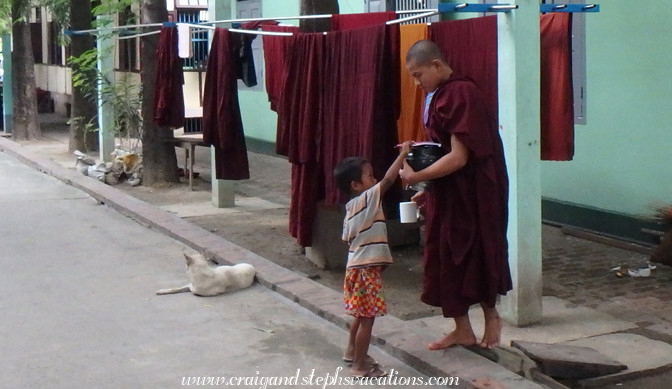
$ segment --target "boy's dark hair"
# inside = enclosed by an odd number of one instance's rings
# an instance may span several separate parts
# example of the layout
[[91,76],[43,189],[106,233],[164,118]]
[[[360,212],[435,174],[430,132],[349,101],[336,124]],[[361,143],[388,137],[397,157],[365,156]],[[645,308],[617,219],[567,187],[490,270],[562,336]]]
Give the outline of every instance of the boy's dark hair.
[[343,192],[349,195],[352,195],[351,186],[351,181],[360,182],[362,175],[362,167],[368,162],[365,158],[359,157],[348,157],[338,163],[333,172],[337,185]]
[[445,56],[439,47],[435,42],[428,40],[422,40],[413,44],[409,50],[406,57],[406,63],[409,63],[413,61],[417,64],[423,66],[427,66],[431,64],[433,60],[437,59],[442,62],[447,63]]

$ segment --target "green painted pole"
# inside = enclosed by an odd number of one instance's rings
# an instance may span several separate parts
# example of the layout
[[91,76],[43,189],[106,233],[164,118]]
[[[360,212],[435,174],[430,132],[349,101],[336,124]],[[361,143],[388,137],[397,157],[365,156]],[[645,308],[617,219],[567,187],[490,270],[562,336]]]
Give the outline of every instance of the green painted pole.
[[[114,106],[109,102],[105,102],[102,98],[103,93],[101,91],[102,83],[98,83],[98,113],[99,135],[99,158],[103,161],[108,162],[112,161],[111,155],[115,148],[114,113]],[[115,83],[114,64],[114,38],[106,34],[102,34],[97,37],[98,61],[97,65],[100,72],[109,82]],[[98,19],[102,21],[111,18],[108,16],[99,16]]]
[[498,85],[500,130],[506,155],[509,180],[509,218],[508,231],[510,267],[513,280],[513,289],[502,300],[502,317],[511,324],[522,327],[540,322],[542,318],[541,185],[540,140],[540,59],[539,0],[517,0],[518,9],[505,13],[498,14]]
[[11,35],[7,34],[2,36],[2,47],[3,59],[2,64],[4,73],[3,77],[2,94],[2,118],[4,131],[7,133],[12,133],[12,117],[13,105],[12,82],[12,53],[11,49],[12,45],[11,40]]

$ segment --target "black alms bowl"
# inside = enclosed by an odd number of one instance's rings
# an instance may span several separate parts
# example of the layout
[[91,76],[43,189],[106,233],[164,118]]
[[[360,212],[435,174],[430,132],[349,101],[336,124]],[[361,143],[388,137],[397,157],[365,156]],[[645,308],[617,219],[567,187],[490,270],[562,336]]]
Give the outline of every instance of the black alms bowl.
[[416,172],[424,169],[431,165],[446,154],[440,144],[436,143],[423,142],[413,145],[410,152],[406,155],[406,160],[411,168]]

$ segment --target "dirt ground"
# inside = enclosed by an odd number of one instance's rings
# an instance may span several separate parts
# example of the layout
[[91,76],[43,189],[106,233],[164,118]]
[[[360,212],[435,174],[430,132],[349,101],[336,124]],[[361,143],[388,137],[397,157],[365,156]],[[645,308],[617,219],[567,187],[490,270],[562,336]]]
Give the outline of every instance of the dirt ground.
[[[218,209],[211,204],[210,150],[197,146],[194,171],[200,176],[194,180],[193,191],[189,190],[188,179],[182,178],[180,183],[163,188],[133,187],[124,182],[114,186],[125,193],[174,213],[203,228],[293,271],[301,273],[314,280],[338,291],[342,290],[344,269],[322,270],[307,259],[302,248],[288,232],[291,166],[286,160],[280,157],[249,153],[250,173],[251,179],[235,183],[236,207],[228,209]],[[419,300],[422,269],[421,265],[422,249],[420,244],[392,248],[395,264],[384,271],[384,279],[389,314],[406,320],[435,315],[441,311],[426,305]],[[68,168],[75,168],[76,158],[68,152],[68,128],[56,117],[42,117],[41,122],[45,137],[42,141],[21,142],[24,146],[51,158]],[[178,166],[185,167],[184,150],[176,147]],[[181,253],[176,253],[175,260],[182,261]],[[98,153],[87,153],[98,160]]]
[[[162,208],[293,271],[301,273],[337,291],[342,291],[344,269],[323,270],[319,268],[307,259],[303,250],[288,233],[288,217],[290,201],[290,164],[283,158],[249,152],[251,180],[235,182],[236,207],[225,209],[214,208],[211,201],[210,166],[210,150],[197,146],[195,171],[201,176],[194,181],[194,191],[189,190],[188,179],[182,179],[181,183],[164,188],[134,187],[122,182],[115,188]],[[632,251],[612,247],[567,235],[562,228],[544,225],[542,231],[543,261],[543,295],[565,299],[574,304],[584,305],[633,322],[652,323],[661,321],[666,324],[672,322],[672,311],[666,298],[672,291],[672,267],[659,266],[653,277],[642,279],[628,277],[619,279],[611,269],[623,265],[633,268],[645,264],[649,256]],[[420,291],[422,248],[419,243],[391,249],[396,262],[383,273],[389,311],[391,315],[407,320],[440,314],[438,310],[419,301]],[[55,160],[66,167],[75,169],[75,157],[67,151],[68,128],[62,122],[48,123],[41,117],[45,140],[21,143],[28,148]],[[178,166],[184,167],[184,152],[177,148]],[[182,261],[181,253],[176,253],[175,260]],[[94,158],[98,157],[97,153],[90,153]]]
[[[219,214],[188,216],[183,218],[201,227],[293,271],[301,273],[314,280],[338,291],[342,290],[344,269],[321,269],[308,260],[304,254],[304,250],[288,233],[289,207],[289,164],[284,159],[258,154],[250,153],[251,181],[236,183],[236,203],[244,203],[246,198],[260,198],[276,206],[272,208],[251,208]],[[420,289],[422,248],[419,244],[392,248],[395,261],[394,265],[385,270],[384,277],[389,313],[404,320],[436,315],[439,311],[420,302]],[[164,207],[182,203],[204,203],[210,201],[210,175],[204,167],[197,166],[194,170],[201,176],[194,183],[194,191],[190,192],[184,179],[180,185],[168,188],[154,189],[141,186],[134,188],[122,183],[117,188],[144,201]],[[204,160],[208,156],[197,155],[197,161]]]

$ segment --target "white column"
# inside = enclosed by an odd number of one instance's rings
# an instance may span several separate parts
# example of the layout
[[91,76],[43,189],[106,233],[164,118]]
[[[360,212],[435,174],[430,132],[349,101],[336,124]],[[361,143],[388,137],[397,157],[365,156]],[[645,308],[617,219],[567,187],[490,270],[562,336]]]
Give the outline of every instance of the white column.
[[[213,205],[218,208],[235,207],[235,190],[234,181],[226,180],[220,180],[216,179],[215,162],[215,155],[214,148],[211,148],[211,169],[212,201]],[[231,19],[232,15],[231,6],[231,2],[227,0],[220,0],[216,1],[208,1],[208,20],[224,20]],[[212,34],[210,34],[210,38],[212,39]]]
[[500,131],[504,143],[510,187],[509,194],[509,218],[508,231],[510,267],[513,279],[513,290],[502,299],[502,316],[508,322],[517,326],[524,326],[540,322],[542,317],[542,281],[540,160],[540,59],[539,0],[516,0],[520,9],[498,14],[498,45],[499,109]]
[[[101,90],[102,84],[98,83],[98,115],[99,137],[99,158],[103,161],[108,162],[112,161],[111,153],[115,150],[115,145],[114,112],[114,107],[110,102],[103,102]],[[97,39],[98,59],[97,65],[100,72],[110,83],[115,83],[114,65],[115,41],[113,37],[107,34],[100,34]],[[111,19],[111,16],[98,16],[99,22],[107,19]]]

